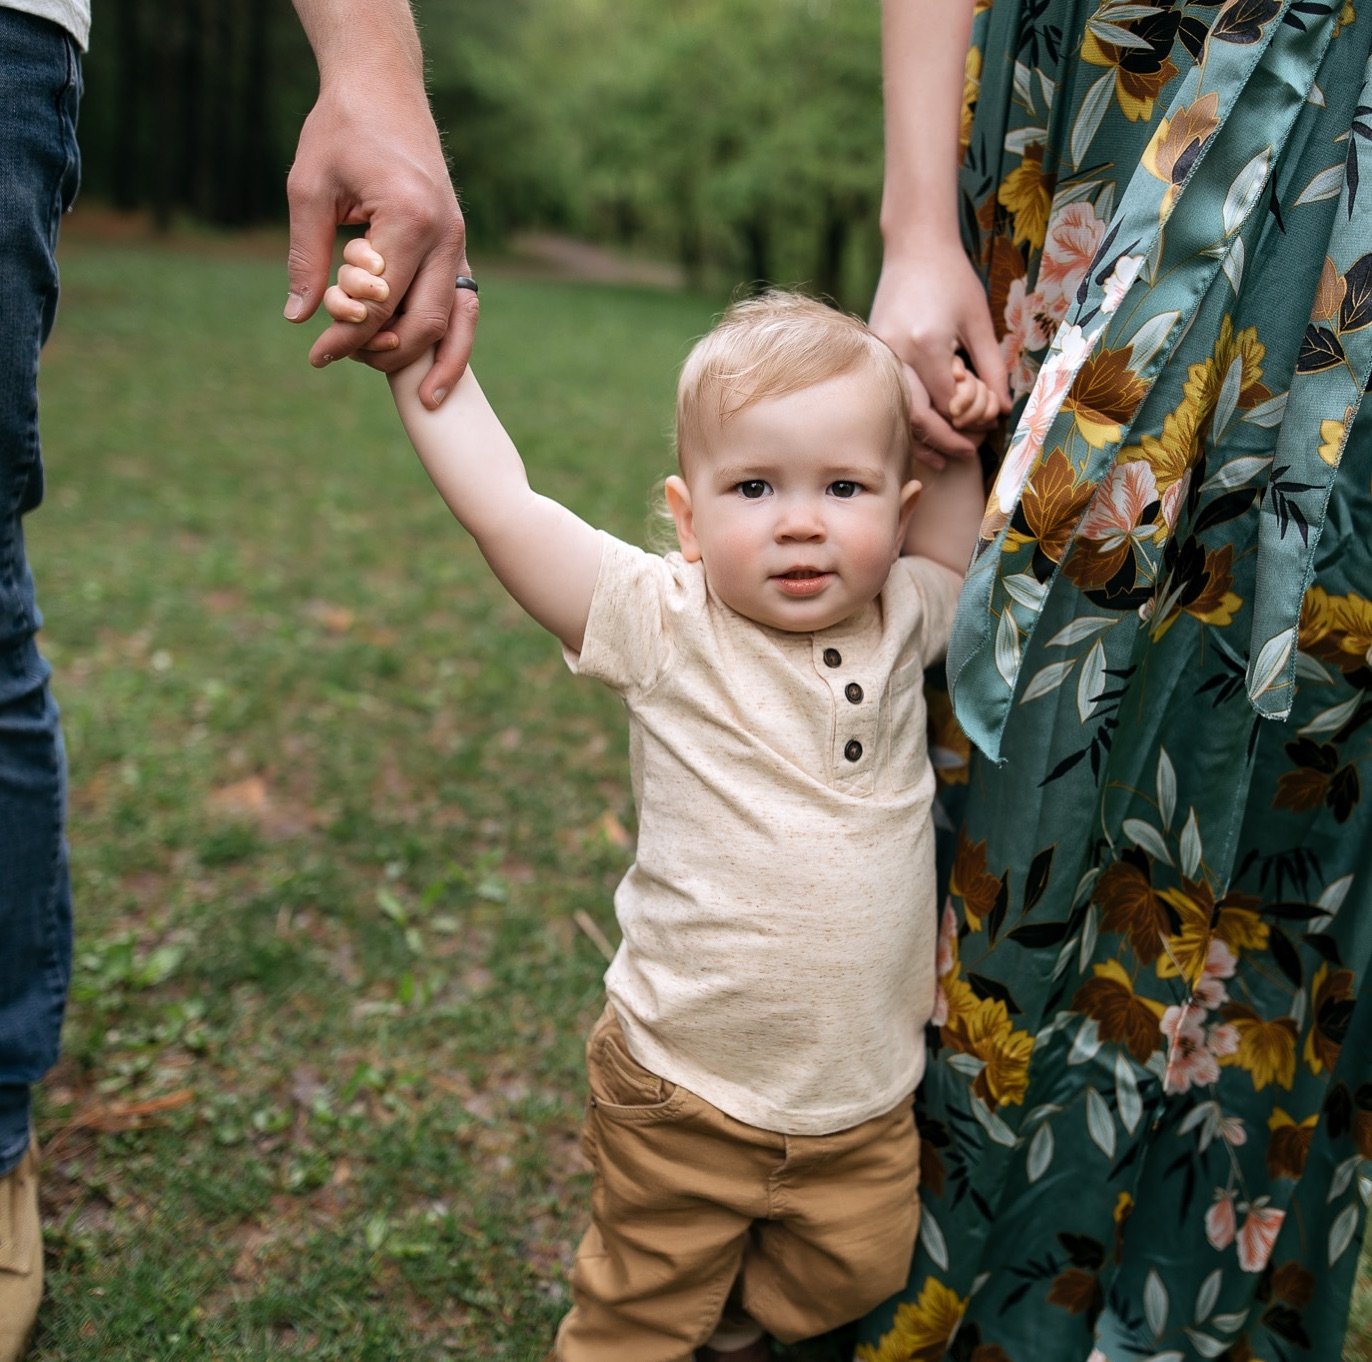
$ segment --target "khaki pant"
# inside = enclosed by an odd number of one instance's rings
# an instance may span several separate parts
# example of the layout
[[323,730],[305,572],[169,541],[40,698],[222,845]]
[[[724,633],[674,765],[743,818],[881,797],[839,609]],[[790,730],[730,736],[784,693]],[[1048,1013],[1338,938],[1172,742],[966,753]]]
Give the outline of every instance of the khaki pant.
[[918,1224],[918,1143],[909,1102],[856,1127],[827,1136],[790,1136],[751,1128],[645,1069],[630,1056],[614,1013],[608,1009],[591,1034],[587,1055],[591,1097],[582,1143],[593,1168],[592,1225],[579,1248],[572,1274],[573,1308],[558,1330],[558,1362],[686,1362],[714,1332],[727,1308],[731,1320],[743,1313],[783,1342],[812,1337],[859,1317],[905,1284]]

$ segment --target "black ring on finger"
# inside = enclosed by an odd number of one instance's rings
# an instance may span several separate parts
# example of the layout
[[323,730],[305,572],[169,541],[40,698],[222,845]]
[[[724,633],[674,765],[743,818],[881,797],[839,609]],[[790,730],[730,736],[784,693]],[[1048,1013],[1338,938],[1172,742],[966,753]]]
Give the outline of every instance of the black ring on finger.
[[458,275],[455,280],[455,288],[459,290],[468,290],[473,292],[474,294],[479,293],[479,288],[475,279],[467,275]]

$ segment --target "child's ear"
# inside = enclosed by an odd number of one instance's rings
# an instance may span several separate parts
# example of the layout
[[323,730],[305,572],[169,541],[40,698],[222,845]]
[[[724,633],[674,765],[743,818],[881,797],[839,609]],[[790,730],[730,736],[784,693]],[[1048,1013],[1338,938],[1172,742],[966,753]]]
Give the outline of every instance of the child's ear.
[[674,521],[679,545],[684,558],[691,562],[700,561],[701,555],[694,529],[693,513],[690,492],[685,480],[675,474],[665,480],[664,489],[667,505]]
[[899,529],[896,556],[906,551],[904,547],[914,509],[923,490],[923,484],[915,478],[904,483],[900,494]]

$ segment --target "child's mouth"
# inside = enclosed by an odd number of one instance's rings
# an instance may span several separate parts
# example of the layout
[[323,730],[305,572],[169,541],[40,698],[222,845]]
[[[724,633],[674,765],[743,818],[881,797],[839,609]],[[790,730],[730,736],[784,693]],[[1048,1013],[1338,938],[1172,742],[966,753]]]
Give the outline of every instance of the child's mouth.
[[802,597],[816,594],[826,586],[831,574],[812,567],[801,567],[777,576],[774,579],[784,593],[791,596]]

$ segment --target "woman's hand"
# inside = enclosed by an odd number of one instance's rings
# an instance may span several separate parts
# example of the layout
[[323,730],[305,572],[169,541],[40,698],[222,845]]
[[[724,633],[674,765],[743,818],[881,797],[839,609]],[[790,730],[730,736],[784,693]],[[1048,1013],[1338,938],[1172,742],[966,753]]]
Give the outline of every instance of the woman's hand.
[[1011,407],[1004,359],[995,336],[984,287],[958,242],[941,245],[924,244],[917,252],[886,256],[871,312],[871,330],[889,345],[905,365],[911,394],[911,420],[922,458],[934,468],[943,468],[945,458],[972,458],[978,445],[949,421],[955,384],[954,358],[962,351],[976,374],[996,398],[1002,415]]

